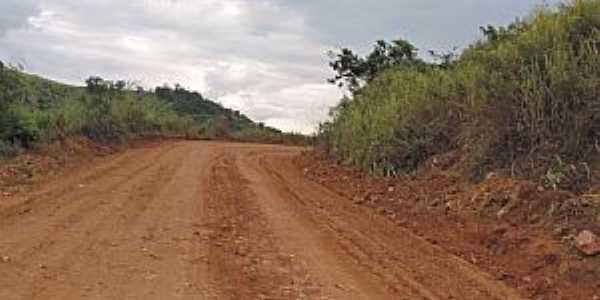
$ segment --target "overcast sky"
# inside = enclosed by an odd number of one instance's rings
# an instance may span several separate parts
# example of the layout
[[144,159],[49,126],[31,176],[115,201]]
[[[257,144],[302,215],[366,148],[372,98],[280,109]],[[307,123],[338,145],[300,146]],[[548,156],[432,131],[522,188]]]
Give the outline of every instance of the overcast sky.
[[402,37],[413,41],[420,50],[448,50],[456,46],[463,46],[479,37],[478,26],[486,24],[506,24],[518,16],[524,16],[542,0],[272,0],[4,0],[0,0],[0,61],[23,64],[27,71],[65,82],[79,84],[90,75],[98,75],[105,78],[139,80],[147,87],[177,82],[186,87],[197,90],[229,107],[240,110],[254,119],[285,130],[309,132],[327,116],[328,109],[338,101],[341,92],[324,82],[329,75],[326,52],[344,45],[365,52],[375,40]]

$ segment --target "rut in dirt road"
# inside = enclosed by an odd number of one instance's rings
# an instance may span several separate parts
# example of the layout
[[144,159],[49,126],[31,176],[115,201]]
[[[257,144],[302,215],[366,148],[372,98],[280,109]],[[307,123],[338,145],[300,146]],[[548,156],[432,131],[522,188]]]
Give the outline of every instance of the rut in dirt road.
[[136,149],[97,161],[58,180],[40,185],[27,195],[0,202],[0,255],[8,259],[0,264],[0,299],[375,299],[521,299],[518,293],[470,264],[417,237],[380,216],[339,197],[316,183],[307,180],[291,161],[303,149],[275,146],[198,142],[170,142]]

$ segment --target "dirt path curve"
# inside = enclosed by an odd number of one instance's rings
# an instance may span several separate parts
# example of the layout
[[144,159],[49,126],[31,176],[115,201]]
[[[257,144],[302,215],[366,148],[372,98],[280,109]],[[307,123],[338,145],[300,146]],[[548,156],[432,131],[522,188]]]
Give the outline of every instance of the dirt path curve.
[[425,241],[364,208],[356,206],[304,177],[304,173],[293,166],[292,159],[302,149],[270,146],[199,142],[168,142],[163,144],[139,148],[95,162],[56,181],[40,184],[30,194],[0,202],[0,299],[342,299],[522,299],[516,292],[470,264]]

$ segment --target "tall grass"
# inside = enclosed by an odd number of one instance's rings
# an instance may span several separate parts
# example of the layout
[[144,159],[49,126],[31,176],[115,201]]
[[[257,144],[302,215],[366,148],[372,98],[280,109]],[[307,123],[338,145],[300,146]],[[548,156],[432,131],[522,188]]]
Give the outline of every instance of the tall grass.
[[539,8],[526,19],[500,29],[471,45],[447,68],[432,67],[424,70],[404,67],[386,71],[365,87],[350,100],[343,101],[334,109],[332,121],[322,125],[321,135],[332,155],[345,162],[354,164],[373,171],[388,174],[414,169],[433,155],[454,151],[461,153],[464,169],[474,175],[480,175],[491,169],[520,167],[521,173],[531,175],[539,164],[557,156],[573,160],[583,160],[594,154],[600,141],[600,0],[579,0],[553,8]]

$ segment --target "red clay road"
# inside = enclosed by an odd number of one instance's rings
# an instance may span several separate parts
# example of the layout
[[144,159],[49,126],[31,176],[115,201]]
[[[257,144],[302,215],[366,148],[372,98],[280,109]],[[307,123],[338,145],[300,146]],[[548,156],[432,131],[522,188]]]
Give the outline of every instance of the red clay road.
[[416,236],[366,208],[357,206],[307,178],[292,162],[303,149],[277,146],[180,141],[143,147],[100,159],[36,187],[25,195],[0,201],[0,299],[293,299],[522,299],[517,292],[483,271]]

